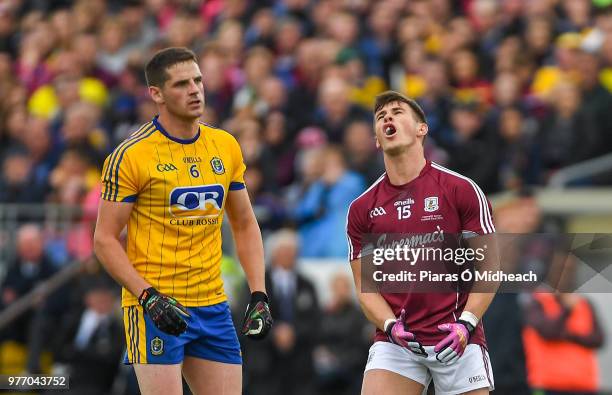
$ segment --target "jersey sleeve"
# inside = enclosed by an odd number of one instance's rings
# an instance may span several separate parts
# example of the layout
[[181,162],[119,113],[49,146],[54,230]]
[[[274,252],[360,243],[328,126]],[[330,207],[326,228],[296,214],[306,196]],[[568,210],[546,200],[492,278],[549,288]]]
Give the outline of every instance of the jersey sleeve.
[[125,149],[120,145],[112,154],[108,156],[104,163],[101,180],[102,184],[101,198],[105,200],[116,202],[135,202],[138,194],[138,169],[136,164]]
[[348,247],[348,257],[349,261],[359,258],[361,258],[363,245],[362,244],[364,235],[367,233],[367,226],[364,218],[354,201],[349,207],[349,210],[347,216],[347,222],[346,227]]
[[230,147],[232,158],[233,165],[229,190],[239,190],[245,188],[244,175],[246,168],[240,146],[235,138],[231,135],[231,147]]
[[458,185],[455,194],[455,198],[461,221],[462,233],[470,233],[480,235],[494,233],[495,229],[493,222],[491,205],[478,185],[470,179],[466,179]]

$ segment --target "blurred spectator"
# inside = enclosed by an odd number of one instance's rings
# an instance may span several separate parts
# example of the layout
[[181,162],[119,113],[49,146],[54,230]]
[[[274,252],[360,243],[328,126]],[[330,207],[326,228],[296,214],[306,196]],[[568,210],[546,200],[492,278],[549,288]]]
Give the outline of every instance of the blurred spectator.
[[448,147],[453,141],[452,131],[449,118],[452,102],[452,98],[445,64],[440,59],[433,59],[424,62],[421,72],[424,84],[424,91],[418,102],[422,107],[427,117],[428,129],[428,139],[432,139],[443,147]]
[[49,174],[56,163],[57,159],[52,151],[52,139],[50,133],[48,120],[36,117],[30,117],[27,122],[25,130],[23,134],[23,142],[28,151],[33,162],[33,177],[35,185],[47,185]]
[[269,336],[261,342],[243,342],[243,353],[245,373],[244,381],[245,387],[251,395],[311,394],[315,392],[313,379],[314,375],[312,355],[320,324],[319,320],[320,314],[317,296],[313,284],[296,270],[296,262],[300,246],[296,232],[285,229],[277,232],[270,236],[268,242],[271,267],[266,272],[266,287],[275,324]]
[[16,28],[18,24],[15,15],[15,11],[7,4],[3,4],[2,8],[0,8],[0,50],[8,52],[14,55],[17,51],[18,41],[16,35],[17,35]]
[[97,35],[91,33],[83,33],[73,38],[73,50],[80,69],[85,76],[91,77],[97,79],[102,82],[108,87],[113,87],[116,83],[116,79],[115,75],[108,72],[99,67],[97,63],[98,45]]
[[290,133],[290,120],[280,111],[274,111],[268,113],[264,120],[263,138],[266,144],[262,157],[263,160],[268,162],[275,171],[271,174],[267,174],[264,181],[268,190],[278,193],[279,189],[288,185],[293,181],[295,176],[293,167],[296,153]]
[[326,131],[329,141],[335,143],[341,142],[346,128],[351,121],[362,119],[369,119],[369,115],[362,109],[350,103],[350,87],[343,79],[335,77],[330,77],[322,82],[320,87],[318,100],[319,104],[316,117],[318,126]]
[[[314,354],[319,386],[317,393],[322,394],[353,394],[359,392],[363,374],[363,361],[367,356],[372,334],[372,327],[364,317],[362,312],[355,302],[352,292],[352,279],[343,273],[337,273],[330,281],[332,299],[323,313],[321,321],[321,328],[319,332],[319,342]],[[350,334],[346,329],[350,327]]]
[[580,112],[585,113],[588,118],[593,120],[594,125],[597,129],[597,145],[594,149],[594,153],[598,155],[602,155],[609,152],[609,147],[612,147],[612,135],[609,128],[612,123],[612,113],[609,108],[612,108],[612,95],[602,84],[599,77],[600,63],[600,59],[593,53],[586,51],[581,51],[579,55],[578,69],[581,77],[580,81],[581,97]]
[[526,184],[531,184],[535,182],[534,153],[532,148],[537,130],[537,125],[534,120],[527,118],[517,107],[508,107],[503,109],[499,115],[497,126],[500,135],[497,150],[499,154],[499,173],[498,175],[501,189],[506,190],[517,190]]
[[112,75],[117,75],[123,70],[127,63],[129,50],[125,45],[126,35],[126,30],[120,20],[108,17],[103,23],[99,34],[99,39],[100,49],[97,56],[97,65],[105,72]]
[[401,63],[394,66],[391,76],[392,86],[397,90],[406,94],[406,95],[415,99],[419,99],[424,93],[426,89],[426,82],[422,73],[425,69],[424,64],[426,60],[425,45],[417,41],[404,46],[401,55]]
[[103,276],[98,278],[91,278],[84,282],[85,292],[82,298],[83,306],[78,305],[68,312],[54,332],[55,362],[54,370],[71,376],[69,394],[105,394],[109,393],[119,367],[122,353],[124,349],[123,342],[123,325],[119,311],[117,288],[110,278]]
[[[263,139],[261,137],[262,131],[262,127],[258,120],[254,118],[247,117],[243,119],[236,119],[236,122],[232,124],[234,132],[235,132],[242,151],[244,162],[247,166],[257,164],[262,160],[262,156],[265,146]],[[269,163],[264,163],[265,170],[273,170],[269,168]]]
[[100,113],[98,109],[91,104],[84,102],[80,102],[72,105],[68,108],[63,119],[60,132],[61,134],[57,149],[62,151],[66,148],[78,149],[86,153],[92,162],[101,168],[105,155],[108,150],[108,140],[104,131],[98,128]]
[[273,194],[263,191],[264,174],[260,168],[255,166],[251,166],[246,169],[244,176],[245,182],[252,206],[260,227],[265,236],[266,231],[275,230],[282,226],[286,216],[285,208],[280,200]]
[[263,8],[254,13],[251,23],[245,33],[244,37],[245,43],[249,46],[261,45],[266,47],[271,48],[274,40],[273,36],[275,28],[274,12],[269,8]]
[[361,176],[347,169],[346,163],[341,151],[336,147],[326,148],[323,159],[323,172],[318,180],[308,187],[304,195],[293,210],[294,219],[298,223],[300,236],[304,247],[301,252],[302,257],[345,257],[348,251],[345,240],[345,224],[349,205],[365,188],[364,182]]
[[297,150],[295,160],[295,181],[284,190],[284,196],[287,207],[295,207],[304,196],[312,184],[316,182],[323,172],[323,161],[324,151],[327,141],[323,131],[315,127],[309,127],[299,131],[296,141]]
[[2,173],[0,176],[0,203],[41,203],[44,199],[44,185],[41,181],[35,182],[35,177],[32,169],[33,167],[32,160],[27,151],[19,147],[16,147],[7,152],[2,163]]
[[6,146],[22,141],[28,116],[26,109],[18,105],[7,108],[6,113],[4,118],[3,133],[2,137]]
[[547,50],[554,48],[554,54],[555,62],[551,65],[543,60],[539,62],[542,66],[535,72],[531,88],[538,97],[545,101],[549,101],[554,100],[557,96],[554,90],[558,84],[567,81],[576,83],[580,77],[576,69],[578,61],[578,51],[582,37],[577,33],[565,33],[557,38],[555,42],[555,46],[551,46],[547,43],[542,43]]
[[255,104],[258,99],[258,87],[266,77],[270,75],[273,64],[273,60],[272,53],[267,49],[263,47],[256,47],[249,50],[246,56],[244,67],[244,75],[245,79],[244,84],[236,93],[234,99],[234,109],[238,116],[250,116],[255,115]]
[[367,185],[371,185],[384,171],[384,165],[381,156],[376,154],[376,150],[374,134],[370,123],[363,121],[354,121],[347,128],[344,137],[344,146],[348,165],[351,170],[360,174]]
[[51,173],[49,178],[49,182],[52,189],[51,196],[55,202],[74,205],[79,203],[86,192],[98,183],[99,176],[99,172],[91,163],[89,157],[86,152],[76,149],[69,149],[61,157],[58,164]]
[[343,49],[350,49],[355,47],[355,46],[359,31],[358,19],[354,14],[346,12],[338,12],[333,14],[328,18],[326,20],[325,31],[327,36],[328,36],[340,44]]
[[[43,237],[41,229],[35,224],[27,224],[20,227],[16,236],[16,248],[17,256],[14,262],[10,265],[1,287],[1,297],[0,306],[2,310],[31,291],[39,284],[53,275],[55,271],[45,254]],[[2,330],[0,336],[1,341],[11,340],[24,345],[29,343],[32,330],[31,323],[36,314],[47,307],[46,302],[50,298],[46,297],[37,303],[37,311],[24,313],[8,327]]]
[[452,57],[450,62],[451,66],[451,74],[453,78],[454,92],[455,97],[459,100],[468,100],[477,101],[488,104],[492,103],[492,90],[489,82],[481,78],[479,71],[478,59],[474,53],[468,50],[458,50]]
[[218,45],[212,43],[204,47],[200,57],[199,63],[202,74],[206,76],[204,83],[204,87],[206,98],[206,107],[214,110],[216,116],[222,119],[226,119],[230,115],[233,96],[231,82],[225,68],[227,59]]
[[398,20],[398,15],[391,2],[375,2],[368,16],[367,32],[363,39],[359,42],[359,49],[366,60],[366,68],[367,74],[381,77],[388,81],[389,80],[388,71],[393,59],[393,54],[396,50],[393,37],[393,33]]
[[591,5],[589,0],[565,0],[561,2],[565,16],[565,17],[560,23],[562,31],[574,31],[579,32],[587,28],[591,25]]
[[352,103],[360,106],[369,112],[373,107],[376,95],[387,89],[387,85],[384,79],[380,77],[366,74],[365,65],[363,59],[358,52],[352,49],[342,49],[337,56],[336,63],[342,67],[343,78],[351,85],[349,96]]
[[581,295],[572,293],[536,293],[526,301],[524,306],[526,326],[524,330],[525,353],[527,360],[529,386],[534,390],[539,390],[547,394],[596,394],[599,389],[599,370],[596,352],[603,344],[603,334],[596,313],[587,298]]
[[290,71],[291,75],[291,84],[293,88],[289,96],[289,117],[296,120],[297,127],[301,128],[310,124],[312,116],[316,107],[317,93],[324,66],[323,61],[320,56],[321,41],[310,38],[302,40],[299,44],[296,51],[295,60]]
[[512,72],[500,72],[495,79],[493,89],[494,101],[496,109],[512,106],[520,105],[522,97],[522,89],[521,82],[516,74]]
[[472,179],[485,191],[489,193],[496,191],[498,187],[497,178],[497,156],[495,152],[495,142],[493,132],[486,127],[478,102],[472,101],[455,101],[450,115],[451,125],[454,132],[454,144],[448,149],[450,157],[448,166],[460,173]]
[[551,56],[553,47],[551,44],[554,36],[552,21],[545,17],[541,16],[539,17],[535,16],[527,20],[527,25],[524,33],[524,37],[527,51],[535,60],[537,64],[542,64],[547,58]]
[[106,105],[108,98],[108,89],[101,80],[93,77],[80,77],[81,72],[77,57],[74,53],[64,53],[64,61],[75,66],[79,70],[63,72],[59,74],[49,83],[41,86],[35,91],[32,94],[28,101],[28,110],[34,115],[52,119],[60,119],[69,108],[81,100],[99,107]]
[[[577,86],[570,82],[562,82],[555,87],[553,101],[554,111],[542,120],[538,134],[538,145],[540,166],[542,174],[541,181],[547,181],[551,174],[556,170],[589,158],[594,155],[598,142],[598,131],[590,114],[580,110],[580,92]],[[580,135],[574,132],[579,129]]]
[[273,111],[280,111],[284,112],[288,109],[286,108],[287,96],[286,90],[281,80],[275,77],[267,77],[260,81],[257,87],[258,93],[257,91],[258,100],[255,104],[255,112],[259,117],[263,117]]

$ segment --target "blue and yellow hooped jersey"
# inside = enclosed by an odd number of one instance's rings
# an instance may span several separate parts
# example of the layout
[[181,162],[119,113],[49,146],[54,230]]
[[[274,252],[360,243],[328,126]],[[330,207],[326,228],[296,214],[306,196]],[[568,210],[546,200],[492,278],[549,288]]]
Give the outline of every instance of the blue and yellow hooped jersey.
[[[134,207],[128,222],[126,250],[128,257],[140,275],[161,292],[172,296],[186,306],[206,306],[226,301],[220,269],[221,255],[221,227],[226,199],[230,191],[244,188],[244,165],[241,150],[235,138],[225,131],[200,123],[198,133],[193,139],[183,140],[169,135],[155,117],[151,122],[145,124],[117,147],[105,162],[102,174],[102,199],[115,202],[134,202]],[[122,302],[123,307],[137,304],[136,298],[124,288]]]

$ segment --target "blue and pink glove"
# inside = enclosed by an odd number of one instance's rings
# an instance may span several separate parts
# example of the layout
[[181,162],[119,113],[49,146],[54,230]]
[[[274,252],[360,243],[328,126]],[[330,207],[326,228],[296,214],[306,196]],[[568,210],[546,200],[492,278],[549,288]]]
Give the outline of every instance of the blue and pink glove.
[[451,332],[433,348],[436,353],[436,359],[440,362],[447,365],[453,363],[461,357],[467,347],[471,334],[474,329],[473,325],[465,320],[459,319],[458,322],[439,325],[438,330],[446,332]]
[[408,349],[417,355],[426,357],[427,354],[421,343],[417,341],[415,336],[407,327],[405,321],[405,310],[402,309],[399,319],[390,319],[385,322],[384,326],[384,330],[388,337],[389,341],[395,344]]

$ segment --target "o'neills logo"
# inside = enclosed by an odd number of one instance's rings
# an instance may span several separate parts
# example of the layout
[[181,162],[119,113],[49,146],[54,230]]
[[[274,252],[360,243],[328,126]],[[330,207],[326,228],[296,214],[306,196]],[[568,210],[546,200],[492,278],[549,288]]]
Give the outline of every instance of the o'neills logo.
[[438,226],[436,226],[437,231],[421,234],[413,234],[407,237],[396,240],[392,240],[390,243],[386,243],[387,234],[382,234],[378,239],[376,243],[376,248],[390,249],[394,249],[399,246],[400,247],[406,246],[409,248],[422,247],[432,243],[439,243],[444,241],[444,231]]

